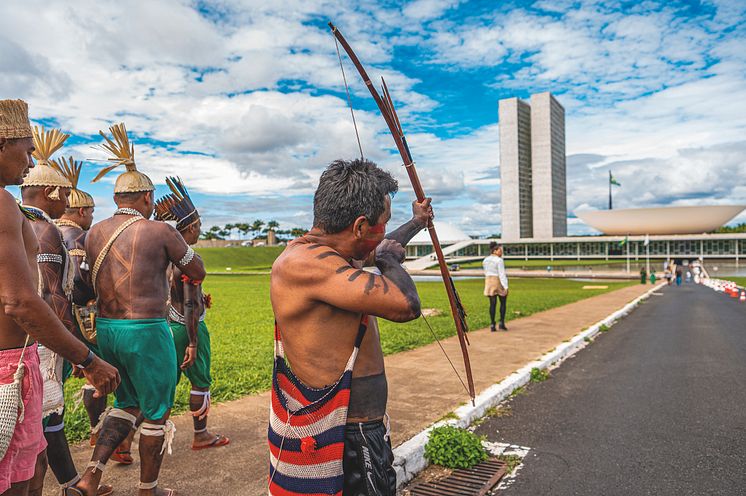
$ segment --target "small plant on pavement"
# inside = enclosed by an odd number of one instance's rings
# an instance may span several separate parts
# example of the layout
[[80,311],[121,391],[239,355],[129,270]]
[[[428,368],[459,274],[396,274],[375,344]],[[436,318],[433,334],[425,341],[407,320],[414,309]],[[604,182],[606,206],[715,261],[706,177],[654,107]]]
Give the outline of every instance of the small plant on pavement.
[[464,429],[451,426],[445,426],[434,429],[430,434],[430,438],[425,448],[425,458],[431,463],[450,468],[470,468],[488,458],[487,452],[482,445],[482,438]]
[[602,324],[599,328],[599,332],[605,332],[609,331],[609,327],[605,324]]
[[537,368],[532,368],[530,378],[531,382],[541,382],[545,381],[550,377],[550,373],[546,370],[544,370]]
[[500,455],[495,458],[506,463],[507,465],[507,474],[512,474],[516,467],[522,463],[522,457],[515,455]]

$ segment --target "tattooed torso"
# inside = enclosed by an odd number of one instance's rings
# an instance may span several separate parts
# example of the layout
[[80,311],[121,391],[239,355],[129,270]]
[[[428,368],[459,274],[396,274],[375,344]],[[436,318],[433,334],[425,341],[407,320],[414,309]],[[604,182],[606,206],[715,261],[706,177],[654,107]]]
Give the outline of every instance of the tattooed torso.
[[[290,243],[273,266],[271,280],[271,299],[287,358],[297,376],[311,387],[320,387],[336,382],[352,352],[362,313],[397,320],[412,319],[397,312],[409,312],[411,295],[401,289],[396,277],[387,277],[363,270],[327,246],[313,242],[305,236]],[[371,322],[364,338],[353,373],[354,378],[374,376],[384,372],[384,363],[378,328],[374,318]]]
[[65,257],[62,237],[57,227],[44,220],[38,220],[32,223],[32,228],[36,234],[40,246],[39,253],[43,255],[53,255],[61,257],[63,263],[51,262],[39,262],[39,271],[42,278],[42,296],[68,330],[73,330],[72,303],[63,291]]
[[[167,269],[170,263],[169,251],[183,250],[176,257],[181,257],[186,250],[186,245],[176,231],[165,223],[147,220],[141,220],[128,227],[117,239],[111,248],[98,273],[95,289],[98,297],[98,309],[100,317],[115,319],[144,319],[165,317],[168,291]],[[124,215],[118,215],[92,226],[86,238],[86,253],[92,273],[97,258],[115,231],[131,217]],[[176,235],[181,242],[176,241]]]

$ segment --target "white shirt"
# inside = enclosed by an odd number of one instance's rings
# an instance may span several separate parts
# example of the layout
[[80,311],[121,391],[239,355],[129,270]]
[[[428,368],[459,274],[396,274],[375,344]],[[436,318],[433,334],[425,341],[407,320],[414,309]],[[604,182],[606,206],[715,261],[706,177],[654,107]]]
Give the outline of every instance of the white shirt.
[[503,259],[500,257],[494,255],[490,255],[483,260],[483,266],[486,276],[498,276],[501,284],[504,289],[508,289],[508,280]]

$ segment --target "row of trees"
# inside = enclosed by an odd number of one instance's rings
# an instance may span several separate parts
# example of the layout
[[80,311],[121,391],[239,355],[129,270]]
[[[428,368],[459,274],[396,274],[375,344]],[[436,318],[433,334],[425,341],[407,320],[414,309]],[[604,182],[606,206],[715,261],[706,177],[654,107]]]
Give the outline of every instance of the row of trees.
[[287,230],[282,230],[278,229],[279,223],[274,220],[265,221],[258,219],[250,223],[243,223],[227,224],[223,226],[216,225],[203,232],[202,239],[211,240],[223,240],[236,237],[241,240],[246,239],[253,239],[258,237],[262,234],[266,235],[270,232],[276,233],[274,235],[296,237],[302,236],[308,230],[301,228],[295,228]]

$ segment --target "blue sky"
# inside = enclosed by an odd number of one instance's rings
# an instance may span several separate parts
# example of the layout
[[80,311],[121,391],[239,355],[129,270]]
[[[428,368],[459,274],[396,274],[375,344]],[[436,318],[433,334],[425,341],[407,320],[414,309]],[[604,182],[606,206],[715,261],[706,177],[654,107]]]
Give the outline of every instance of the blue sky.
[[[102,165],[97,131],[124,119],[135,143],[139,167],[153,178],[162,193],[165,175],[179,174],[191,189],[207,224],[275,219],[285,228],[310,226],[312,194],[322,168],[334,158],[354,158],[358,153],[333,40],[325,24],[330,19],[341,29],[375,80],[384,74],[396,103],[427,193],[435,197],[436,216],[473,234],[500,233],[500,199],[497,100],[551,90],[566,108],[570,233],[591,232],[571,214],[577,208],[604,208],[609,168],[624,186],[616,190],[616,207],[746,203],[746,3],[734,0],[680,1],[495,1],[419,0],[412,2],[305,2],[147,0],[55,2],[5,0],[0,21],[0,98],[26,98],[34,121],[59,126],[73,135],[63,152],[88,160],[83,180],[90,179]],[[412,194],[383,121],[353,67],[344,60],[365,154],[398,176],[402,191],[394,200],[395,220],[405,220]],[[101,216],[111,213],[112,178],[86,187],[97,199]]]

